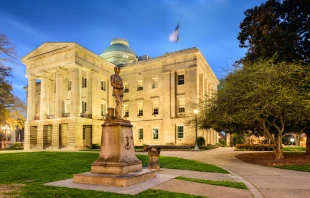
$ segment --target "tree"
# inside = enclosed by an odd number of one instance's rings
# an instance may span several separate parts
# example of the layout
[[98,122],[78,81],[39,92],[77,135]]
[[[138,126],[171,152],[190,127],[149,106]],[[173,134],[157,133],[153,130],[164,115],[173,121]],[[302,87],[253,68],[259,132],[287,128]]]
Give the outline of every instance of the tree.
[[260,133],[269,138],[275,145],[275,158],[279,159],[283,158],[282,143],[282,138],[285,133],[292,132],[299,130],[305,126],[301,121],[307,119],[310,112],[310,106],[309,99],[310,87],[305,85],[310,85],[310,67],[305,67],[298,63],[288,63],[284,62],[276,63],[271,60],[269,61],[260,60],[253,62],[244,62],[243,67],[238,68],[227,76],[224,80],[222,88],[218,90],[218,94],[209,100],[205,100],[201,105],[201,111],[204,111],[203,116],[199,119],[206,124],[206,126],[211,127],[217,130],[233,133],[238,131]]
[[13,89],[11,83],[7,79],[8,77],[12,77],[12,68],[9,66],[7,66],[8,62],[14,63],[14,61],[17,57],[16,53],[15,48],[9,40],[6,35],[0,32],[0,120],[0,124],[8,124],[15,129],[16,127],[23,128],[25,109],[25,105],[23,101],[16,96],[13,95],[12,92]]
[[292,62],[298,60],[309,61],[310,55],[310,0],[283,0],[282,4],[280,0],[268,0],[267,2],[253,8],[249,9],[244,12],[245,16],[244,20],[241,22],[240,27],[241,31],[239,32],[238,39],[240,43],[239,46],[242,48],[247,48],[248,50],[245,57],[240,61],[252,61],[263,58],[264,59],[271,59],[276,53],[278,58],[274,61],[283,62],[281,61]]

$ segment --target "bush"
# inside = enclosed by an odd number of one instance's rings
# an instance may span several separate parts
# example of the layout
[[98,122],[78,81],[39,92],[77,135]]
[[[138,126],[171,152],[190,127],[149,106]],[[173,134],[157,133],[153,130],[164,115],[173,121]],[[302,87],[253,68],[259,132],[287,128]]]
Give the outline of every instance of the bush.
[[100,149],[100,145],[98,144],[92,144],[92,149]]
[[215,146],[220,147],[224,146],[220,143],[216,143]]
[[208,150],[218,148],[218,146],[209,144],[204,146],[199,147],[199,149],[204,150]]
[[275,146],[276,145],[270,144],[237,144],[235,145],[236,149],[245,150],[262,151],[273,151]]
[[22,148],[23,146],[19,143],[15,143],[9,148]]
[[227,145],[225,139],[224,141],[223,139],[218,142],[221,143],[224,148],[226,145]]
[[203,137],[199,137],[197,138],[198,146],[202,146],[205,145],[205,139]]

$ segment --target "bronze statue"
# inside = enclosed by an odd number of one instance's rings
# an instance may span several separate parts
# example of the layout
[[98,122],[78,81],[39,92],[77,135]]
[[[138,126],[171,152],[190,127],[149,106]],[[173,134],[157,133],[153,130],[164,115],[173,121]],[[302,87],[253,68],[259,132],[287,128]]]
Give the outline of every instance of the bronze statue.
[[113,94],[116,104],[115,113],[115,117],[119,119],[122,119],[121,114],[122,105],[123,101],[123,83],[122,79],[119,75],[120,71],[120,67],[116,67],[114,68],[115,74],[110,76],[111,85],[113,88]]

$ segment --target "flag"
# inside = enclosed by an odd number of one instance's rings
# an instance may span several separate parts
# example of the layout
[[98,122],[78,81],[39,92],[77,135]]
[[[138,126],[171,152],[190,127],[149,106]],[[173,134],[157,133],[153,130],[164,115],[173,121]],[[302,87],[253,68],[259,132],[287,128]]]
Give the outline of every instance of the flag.
[[169,39],[170,42],[178,42],[179,40],[179,22],[175,30],[170,34]]

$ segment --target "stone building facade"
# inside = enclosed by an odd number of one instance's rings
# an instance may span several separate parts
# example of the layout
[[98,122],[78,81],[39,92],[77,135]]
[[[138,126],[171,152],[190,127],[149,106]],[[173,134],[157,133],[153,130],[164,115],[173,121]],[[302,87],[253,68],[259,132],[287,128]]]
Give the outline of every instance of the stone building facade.
[[[45,43],[21,59],[26,66],[26,75],[28,79],[27,94],[27,120],[25,124],[25,133],[24,146],[25,150],[39,150],[43,149],[52,150],[76,150],[90,147],[94,144],[100,144],[101,134],[101,127],[107,107],[115,107],[109,78],[114,72],[115,65],[119,65],[122,69],[120,74],[124,83],[124,91],[123,116],[132,122],[135,145],[151,144],[162,145],[193,145],[195,141],[195,127],[185,125],[185,121],[194,114],[190,104],[198,102],[199,98],[205,95],[214,93],[219,82],[198,48],[192,48],[165,54],[159,57],[153,58],[146,56],[139,57],[130,49],[127,41],[122,39],[114,39],[109,47],[99,56],[75,43]],[[208,144],[214,144],[218,142],[218,133],[213,130],[198,130],[198,136],[203,136]]]

